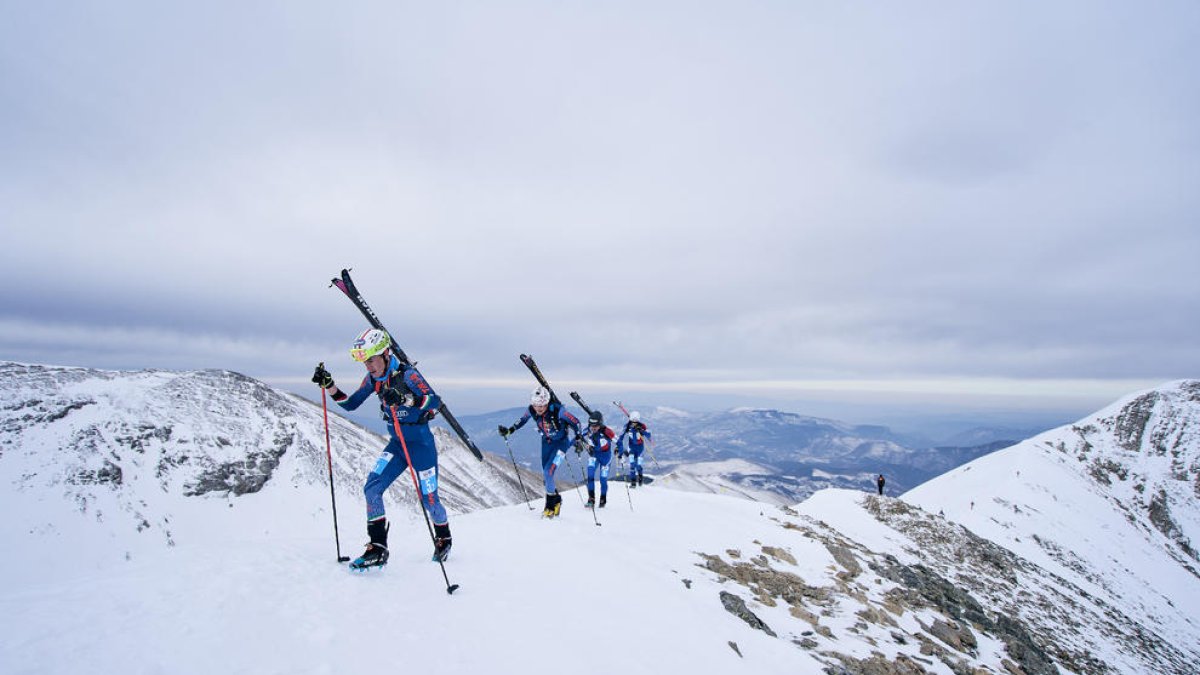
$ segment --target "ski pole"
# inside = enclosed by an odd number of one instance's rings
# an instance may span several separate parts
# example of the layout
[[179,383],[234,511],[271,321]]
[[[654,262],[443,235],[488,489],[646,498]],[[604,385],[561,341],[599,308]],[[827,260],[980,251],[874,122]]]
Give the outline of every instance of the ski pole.
[[[424,517],[431,540],[436,550],[437,543],[433,528],[427,511],[423,502],[422,495],[417,478],[416,469],[412,463],[406,443],[402,434],[396,411],[395,406],[389,406],[395,432],[405,456],[414,484],[418,499],[418,504]],[[447,585],[447,593],[451,594],[460,587],[456,584],[450,584],[443,560],[438,560],[440,567]],[[431,503],[434,496],[430,495]]]
[[[329,473],[331,498],[337,557],[338,563],[347,562],[351,559],[347,556],[342,556],[340,552],[340,539],[338,531],[338,525],[334,484],[334,478],[332,469],[331,450],[330,431],[328,418],[327,397],[327,393],[324,387],[321,386],[325,436],[327,447],[327,461]],[[319,368],[325,368],[322,361]]]
[[[573,464],[569,457],[569,453],[564,452],[564,456],[569,469],[573,470]],[[580,485],[577,485],[576,490],[574,490],[581,501],[581,505],[585,503],[581,493],[579,490]]]
[[[593,516],[594,522],[596,526],[602,526],[598,521],[595,504],[593,502],[593,506],[589,509]],[[586,474],[586,470],[581,467],[581,476],[582,480],[586,483],[587,479]]]
[[524,485],[510,444],[506,435],[504,440],[509,452],[514,467],[514,471],[516,474],[521,487],[523,496],[526,504],[531,511],[533,508],[529,501],[528,495]]
[[625,474],[626,478],[624,482],[628,500],[631,511],[634,511],[631,495],[630,482],[628,475],[629,474]]

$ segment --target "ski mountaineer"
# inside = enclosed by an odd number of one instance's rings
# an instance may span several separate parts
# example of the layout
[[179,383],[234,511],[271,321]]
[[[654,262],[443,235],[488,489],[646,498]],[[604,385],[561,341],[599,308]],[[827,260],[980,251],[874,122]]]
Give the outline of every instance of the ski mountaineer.
[[531,404],[520,419],[512,426],[499,425],[499,434],[506,438],[526,424],[530,419],[534,420],[541,436],[541,457],[546,497],[543,515],[552,519],[560,514],[562,500],[556,488],[555,474],[557,469],[562,463],[571,444],[568,435],[568,429],[574,430],[576,440],[582,436],[578,418],[562,408],[560,402],[552,401],[549,391],[544,387],[539,387],[531,394]]
[[313,381],[327,390],[335,402],[346,410],[355,410],[372,394],[379,396],[381,416],[388,422],[390,440],[366,480],[363,490],[366,499],[368,543],[364,554],[350,563],[351,568],[360,569],[386,565],[388,558],[388,526],[383,500],[384,491],[409,467],[409,457],[420,488],[422,505],[431,517],[435,533],[434,561],[443,562],[449,555],[452,542],[447,513],[439,498],[437,488],[438,468],[437,450],[428,423],[438,408],[441,399],[412,365],[402,362],[391,350],[391,338],[380,329],[368,329],[358,336],[350,350],[351,358],[364,364],[368,372],[357,390],[348,395],[337,388],[330,373],[319,365],[314,372]]
[[590,509],[596,506],[594,485],[598,466],[600,479],[600,493],[599,508],[605,508],[608,485],[609,466],[613,452],[613,441],[615,434],[612,429],[604,425],[603,417],[601,411],[592,411],[589,416],[588,430],[583,440],[586,445],[589,456],[587,468],[588,498],[586,505]]
[[[620,457],[630,454],[628,482],[630,488],[644,484],[642,455],[645,449],[645,445],[653,436],[642,421],[639,411],[632,411],[616,444],[616,449]],[[629,437],[628,450],[622,450],[626,436]]]

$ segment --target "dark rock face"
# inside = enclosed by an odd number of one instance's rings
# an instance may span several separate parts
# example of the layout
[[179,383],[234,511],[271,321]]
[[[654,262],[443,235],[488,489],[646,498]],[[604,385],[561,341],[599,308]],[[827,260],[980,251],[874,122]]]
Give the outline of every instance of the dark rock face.
[[1159,395],[1155,393],[1150,393],[1135,399],[1125,406],[1115,421],[1114,431],[1118,441],[1128,452],[1140,452],[1147,424],[1159,399]]
[[67,478],[68,482],[75,485],[102,485],[107,484],[119,487],[122,483],[123,477],[122,469],[105,458],[102,465],[99,469],[81,469]]
[[1181,550],[1192,559],[1200,561],[1195,550],[1192,546],[1190,541],[1172,517],[1168,497],[1164,489],[1155,494],[1150,503],[1148,511],[1150,520],[1157,529],[1165,536],[1174,541]]
[[769,628],[761,619],[747,608],[744,600],[735,594],[725,591],[720,591],[720,597],[721,601],[726,610],[744,621],[754,629],[761,630],[772,637],[777,637],[776,633]]
[[266,485],[274,470],[278,467],[280,458],[285,450],[274,449],[266,451],[255,451],[247,454],[246,459],[242,461],[222,463],[205,471],[194,481],[185,486],[184,496],[198,496],[214,492],[241,495],[257,492]]

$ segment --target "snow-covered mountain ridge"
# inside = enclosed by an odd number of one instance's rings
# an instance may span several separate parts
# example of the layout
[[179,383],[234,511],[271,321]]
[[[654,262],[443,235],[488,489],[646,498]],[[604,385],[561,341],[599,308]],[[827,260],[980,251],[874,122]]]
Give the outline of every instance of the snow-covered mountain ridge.
[[[180,535],[179,519],[231,509],[246,519],[257,517],[253,505],[285,495],[299,512],[330,511],[329,473],[322,408],[306,400],[229,371],[164,372],[160,371],[118,372],[0,362],[0,483],[6,487],[4,534],[18,540],[72,530],[67,523],[81,518],[96,521],[109,538],[133,544],[155,541],[173,546]],[[482,464],[440,427],[434,431],[440,450],[440,491],[447,508],[460,513],[522,500],[511,465],[490,454]],[[362,535],[361,484],[387,440],[336,415],[333,403],[329,416],[333,480],[343,507],[339,514],[357,540]],[[386,496],[401,512],[419,517],[412,485],[398,480]]]
[[1096,602],[1119,608],[1128,616],[1141,617],[1140,628],[1195,651],[1200,643],[1200,566],[1195,549],[1200,538],[1200,380],[1178,382],[1130,396],[1079,422],[1048,432],[960,467],[906,494],[903,499],[930,512],[942,512],[979,535],[1074,584]]

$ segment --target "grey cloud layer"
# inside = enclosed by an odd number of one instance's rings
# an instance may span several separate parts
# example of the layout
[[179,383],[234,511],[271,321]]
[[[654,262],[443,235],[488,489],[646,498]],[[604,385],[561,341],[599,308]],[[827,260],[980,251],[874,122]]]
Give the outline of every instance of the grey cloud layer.
[[[62,336],[93,331],[113,338],[77,355],[110,367],[220,365],[274,373],[305,367],[309,350],[339,353],[361,323],[325,281],[343,265],[353,266],[377,307],[413,352],[458,376],[509,377],[518,351],[532,351],[595,378],[900,378],[945,377],[1167,378],[1197,376],[1200,315],[1198,165],[1200,93],[1188,65],[1198,62],[1195,3],[1013,4],[967,8],[918,3],[873,12],[799,3],[564,6],[560,3],[459,4],[443,8],[387,3],[344,10],[262,4],[184,9],[153,4],[17,8],[0,29],[0,165],[4,268],[19,282],[0,287],[0,345],[24,359],[57,362],[70,346]],[[120,347],[122,331],[187,345],[181,352]],[[252,346],[275,349],[280,359],[267,368]]]

